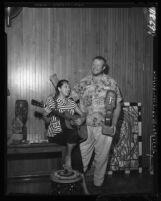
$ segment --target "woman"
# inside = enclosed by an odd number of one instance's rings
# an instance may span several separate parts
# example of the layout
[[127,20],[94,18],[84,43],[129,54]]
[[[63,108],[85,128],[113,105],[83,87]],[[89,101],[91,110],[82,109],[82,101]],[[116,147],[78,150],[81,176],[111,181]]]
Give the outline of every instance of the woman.
[[[73,127],[72,129],[68,127],[70,122],[69,121],[65,121],[65,119],[60,117],[61,116],[53,115],[50,118],[50,123],[49,125],[47,134],[49,142],[54,143],[56,143],[62,145],[66,145],[67,150],[65,158],[65,162],[64,167],[66,169],[72,169],[72,164],[71,157],[73,149],[77,145],[78,145],[79,139],[77,131],[77,128]],[[59,113],[64,114],[64,112],[68,112],[68,114],[73,115],[76,113],[81,116],[84,120],[83,114],[75,102],[71,99],[69,97],[71,90],[69,83],[67,80],[61,80],[57,82],[56,91],[56,95],[54,96],[49,96],[47,99],[45,106],[45,116],[49,116],[53,110],[57,110]],[[83,169],[82,161],[80,151],[77,152],[77,156],[72,157],[72,160],[77,159],[75,158],[80,159],[79,163],[76,163],[79,165],[74,164],[74,169],[76,169],[83,173]],[[88,194],[88,192],[83,174],[82,173],[83,183],[83,187],[85,194]],[[75,124],[80,125],[81,119],[80,121],[81,118],[74,120]]]

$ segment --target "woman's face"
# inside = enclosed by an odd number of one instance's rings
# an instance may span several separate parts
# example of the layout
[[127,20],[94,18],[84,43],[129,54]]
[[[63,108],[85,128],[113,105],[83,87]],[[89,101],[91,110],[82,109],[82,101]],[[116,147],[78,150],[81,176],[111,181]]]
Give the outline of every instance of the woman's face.
[[60,87],[58,87],[58,89],[60,93],[60,95],[64,96],[65,97],[69,96],[71,89],[69,84],[67,83],[62,83],[64,84]]

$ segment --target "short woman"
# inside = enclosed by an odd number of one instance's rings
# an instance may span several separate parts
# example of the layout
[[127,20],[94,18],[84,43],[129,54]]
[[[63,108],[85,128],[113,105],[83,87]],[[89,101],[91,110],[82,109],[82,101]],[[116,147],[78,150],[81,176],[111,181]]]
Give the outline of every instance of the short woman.
[[[71,152],[78,142],[78,139],[77,128],[72,128],[72,125],[70,125],[70,122],[56,115],[51,115],[50,119],[50,123],[48,127],[48,131],[47,134],[49,142],[56,143],[62,145],[66,145],[67,150],[65,158],[65,162],[64,167],[67,168],[71,168]],[[73,100],[69,98],[69,96],[71,89],[68,81],[66,80],[61,80],[57,83],[56,90],[56,95],[48,97],[45,106],[45,115],[48,116],[50,115],[52,111],[56,109],[58,112],[62,114],[62,113],[67,112],[71,115],[73,115],[76,113],[81,116],[83,117],[83,114],[77,105]],[[71,126],[70,128],[68,127]]]

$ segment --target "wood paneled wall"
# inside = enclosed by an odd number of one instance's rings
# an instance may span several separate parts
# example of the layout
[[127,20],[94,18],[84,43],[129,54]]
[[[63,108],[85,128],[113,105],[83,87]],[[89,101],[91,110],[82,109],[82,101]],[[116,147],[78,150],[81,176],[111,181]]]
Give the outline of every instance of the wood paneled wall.
[[143,12],[143,8],[74,8],[30,8],[24,7],[19,16],[12,20],[12,27],[6,28],[8,48],[8,87],[11,94],[8,98],[8,133],[11,129],[11,123],[15,113],[15,103],[16,99],[26,99],[29,104],[29,111],[27,124],[28,132],[28,136],[37,134],[43,138],[45,129],[43,121],[35,118],[33,114],[35,110],[41,110],[30,104],[32,98],[45,101],[46,97],[54,90],[49,80],[49,76],[56,72],[59,78],[65,78],[70,80],[72,86],[78,81],[90,72],[90,67],[92,58],[97,55],[101,55],[106,58],[110,67],[110,75],[116,79],[119,85],[125,101],[136,102],[141,102],[143,107],[142,113],[143,115],[143,155],[147,160],[146,156],[149,152],[149,136],[152,131],[152,84],[153,62],[153,40],[152,36],[147,34],[147,29],[145,17]]

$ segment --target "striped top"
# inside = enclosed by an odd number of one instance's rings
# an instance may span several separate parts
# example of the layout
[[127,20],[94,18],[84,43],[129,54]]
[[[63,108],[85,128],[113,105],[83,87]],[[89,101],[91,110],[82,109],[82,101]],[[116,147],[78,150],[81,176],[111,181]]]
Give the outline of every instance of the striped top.
[[[64,113],[62,112],[67,111],[72,115],[74,115],[76,106],[76,104],[73,100],[69,99],[58,99],[60,98],[54,99],[54,97],[53,96],[49,96],[46,101],[45,106],[44,108],[48,115],[53,109],[59,109],[57,110],[61,113]],[[50,120],[50,123],[48,129],[47,136],[52,137],[53,137],[59,133],[63,131],[62,130],[59,118],[53,115]],[[57,101],[57,108],[56,107],[55,101]]]

